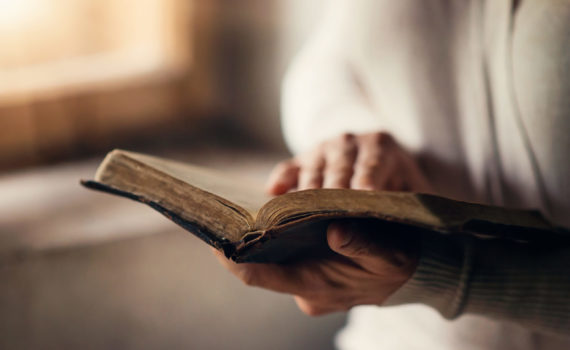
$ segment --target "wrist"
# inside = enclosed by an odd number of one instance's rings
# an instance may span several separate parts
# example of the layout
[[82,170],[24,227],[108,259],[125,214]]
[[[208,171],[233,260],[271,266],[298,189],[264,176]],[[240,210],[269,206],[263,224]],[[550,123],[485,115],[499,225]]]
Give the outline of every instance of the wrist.
[[405,283],[384,301],[383,306],[389,306],[413,303],[421,303],[432,307],[439,311],[445,318],[454,318],[460,314],[465,298],[464,294],[470,273],[471,263],[471,249],[472,243],[470,239],[465,240],[458,237],[453,237],[440,234],[423,234],[421,241],[421,250],[416,269]]

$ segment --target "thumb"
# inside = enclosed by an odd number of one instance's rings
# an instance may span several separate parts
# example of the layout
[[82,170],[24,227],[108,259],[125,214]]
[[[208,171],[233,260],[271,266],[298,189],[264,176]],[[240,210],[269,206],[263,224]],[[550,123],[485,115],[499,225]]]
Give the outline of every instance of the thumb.
[[367,233],[357,223],[345,221],[336,221],[329,224],[327,231],[327,240],[330,248],[335,252],[344,256],[352,258],[368,258],[378,254],[375,244],[369,239]]
[[407,268],[414,269],[418,259],[419,253],[419,248],[418,241],[414,239],[405,242],[406,248],[402,249],[401,243],[395,244],[397,240],[389,239],[390,235],[378,235],[379,227],[363,221],[336,221],[329,224],[327,231],[327,239],[329,247],[335,252],[349,258],[362,266],[374,271],[382,271],[388,268]]

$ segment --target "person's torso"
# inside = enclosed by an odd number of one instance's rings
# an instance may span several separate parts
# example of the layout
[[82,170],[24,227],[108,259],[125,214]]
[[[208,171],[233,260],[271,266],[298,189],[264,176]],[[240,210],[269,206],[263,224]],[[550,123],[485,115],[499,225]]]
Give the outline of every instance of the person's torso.
[[363,17],[362,24],[354,30],[357,65],[373,108],[387,121],[389,130],[406,146],[417,153],[443,194],[464,199],[513,207],[536,208],[557,222],[570,226],[567,216],[570,208],[570,74],[570,1],[521,1],[516,11],[511,0],[489,1],[404,0],[396,2],[385,0],[362,0],[354,14]]
[[[516,9],[511,0],[463,1],[425,0],[362,0],[354,2],[358,25],[351,29],[354,33],[355,66],[359,69],[370,102],[377,113],[387,120],[389,129],[404,145],[417,154],[430,177],[442,194],[461,199],[520,208],[537,208],[560,225],[570,226],[570,58],[570,1],[522,0]],[[396,318],[419,339],[432,334],[439,349],[454,348],[463,341],[465,349],[502,349],[510,347],[520,349],[556,349],[570,346],[512,325],[474,316],[463,317],[457,322],[449,322],[417,305],[396,309],[354,311],[352,325],[366,319],[373,324],[387,324]],[[347,340],[369,336],[386,345],[402,336],[388,329],[366,332],[366,327],[357,329],[350,324],[340,337],[343,350],[352,348]],[[479,336],[468,336],[470,330]],[[424,348],[411,346],[402,349]]]

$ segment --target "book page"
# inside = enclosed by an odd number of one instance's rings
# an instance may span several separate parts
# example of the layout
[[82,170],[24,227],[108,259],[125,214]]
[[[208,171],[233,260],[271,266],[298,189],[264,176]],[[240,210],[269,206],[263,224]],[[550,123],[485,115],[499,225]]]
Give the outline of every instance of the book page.
[[441,232],[468,232],[489,238],[507,238],[522,241],[529,240],[532,235],[539,236],[554,230],[553,226],[545,220],[539,212],[531,210],[519,210],[459,201],[433,195],[407,192],[395,192],[365,191],[345,189],[315,189],[285,194],[268,202],[261,211],[256,224],[267,227],[284,225],[293,222],[312,220],[319,217],[338,218],[349,217],[374,218],[421,227]]
[[271,197],[265,194],[263,188],[252,183],[245,179],[241,179],[230,174],[224,174],[221,172],[170,160],[160,158],[126,151],[119,151],[134,159],[151,166],[177,179],[202,190],[216,195],[238,205],[249,213],[255,219],[259,210]]
[[393,219],[403,222],[416,223],[432,227],[442,227],[446,224],[436,215],[429,211],[418,199],[418,195],[413,193],[368,191],[345,189],[313,189],[289,193],[275,198],[266,204],[260,213],[257,224],[269,227],[317,215],[345,217],[375,217],[385,219]]

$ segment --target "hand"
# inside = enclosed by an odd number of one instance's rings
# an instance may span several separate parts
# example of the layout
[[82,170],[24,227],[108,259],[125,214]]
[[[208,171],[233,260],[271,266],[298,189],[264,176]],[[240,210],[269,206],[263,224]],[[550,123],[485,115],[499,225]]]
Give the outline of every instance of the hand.
[[268,264],[237,264],[229,260],[220,252],[214,250],[221,263],[247,285],[260,287],[278,292],[293,294],[298,307],[306,314],[314,316],[337,311],[345,311],[356,305],[380,305],[407,281],[416,268],[418,256],[418,245],[404,235],[382,235],[376,222],[362,220],[358,221],[340,221],[330,224],[327,231],[328,246],[339,255],[331,259],[313,260],[305,261],[290,265]]
[[[371,221],[354,220],[331,223],[327,230],[327,240],[330,248],[338,254],[333,258],[299,262],[292,265],[262,264],[236,264],[226,259],[221,253],[216,252],[222,264],[246,284],[295,295],[295,300],[302,311],[310,315],[318,315],[330,312],[347,310],[356,305],[371,304],[380,305],[410,278],[416,267],[419,254],[419,238],[400,233],[396,235],[382,231],[377,222]],[[278,164],[269,178],[267,191],[275,196],[295,189],[299,190],[324,187],[331,188],[350,188],[368,190],[414,191],[428,193],[434,191],[412,155],[407,152],[387,133],[378,132],[358,135],[346,134],[318,145],[314,150]]]
[[434,193],[433,189],[414,157],[402,148],[390,134],[382,132],[355,135],[346,134],[322,143],[311,151],[280,163],[275,168],[269,178],[267,190],[270,194],[279,195],[296,188],[299,190],[317,188],[348,188],[368,190],[412,191],[426,193]]

